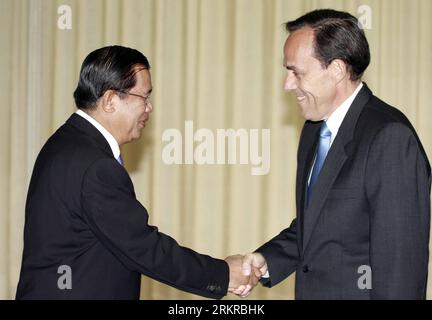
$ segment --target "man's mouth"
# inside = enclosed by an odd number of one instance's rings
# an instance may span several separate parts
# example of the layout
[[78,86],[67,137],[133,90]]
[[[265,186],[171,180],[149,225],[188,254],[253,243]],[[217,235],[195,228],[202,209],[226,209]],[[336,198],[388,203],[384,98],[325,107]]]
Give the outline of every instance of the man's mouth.
[[145,119],[138,122],[138,123],[143,129],[145,127],[146,123],[146,121],[149,119]]
[[296,97],[299,102],[300,102],[306,99],[306,96],[298,96]]

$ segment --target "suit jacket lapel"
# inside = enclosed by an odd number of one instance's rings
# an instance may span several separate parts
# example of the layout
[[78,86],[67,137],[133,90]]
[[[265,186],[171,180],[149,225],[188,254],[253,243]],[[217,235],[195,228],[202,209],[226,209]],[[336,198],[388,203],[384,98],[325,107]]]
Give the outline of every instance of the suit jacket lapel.
[[[354,100],[340,127],[337,135],[330,149],[319,176],[314,186],[313,194],[306,209],[305,203],[305,197],[303,197],[301,204],[304,219],[303,226],[303,243],[302,248],[304,253],[310,240],[312,234],[327,198],[328,193],[335,181],[340,171],[350,155],[351,151],[348,147],[353,138],[357,121],[365,105],[373,94],[365,84]],[[302,169],[303,173],[301,182],[301,186],[304,194],[306,191],[308,174],[312,165],[312,161],[308,158],[306,164],[307,166]],[[319,129],[314,128],[310,131],[315,135],[315,139],[309,139],[309,141],[315,141],[315,146],[318,139],[319,133]],[[312,153],[312,160],[316,147],[312,146],[307,154]],[[306,139],[303,143],[309,143]]]
[[296,203],[298,212],[297,216],[298,222],[297,224],[299,237],[298,238],[298,243],[301,253],[303,246],[304,214],[308,176],[313,162],[318,142],[318,138],[321,122],[313,122],[307,121],[304,126],[300,139],[297,163],[298,168],[297,173]]

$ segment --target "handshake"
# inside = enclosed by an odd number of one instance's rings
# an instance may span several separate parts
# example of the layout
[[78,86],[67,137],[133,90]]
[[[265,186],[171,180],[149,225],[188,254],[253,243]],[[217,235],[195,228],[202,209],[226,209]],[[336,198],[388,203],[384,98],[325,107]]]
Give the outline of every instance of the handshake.
[[266,261],[262,254],[258,253],[250,253],[245,255],[235,255],[229,256],[224,260],[228,263],[230,272],[230,278],[228,292],[235,294],[243,298],[248,296],[261,278],[267,274],[268,268]]

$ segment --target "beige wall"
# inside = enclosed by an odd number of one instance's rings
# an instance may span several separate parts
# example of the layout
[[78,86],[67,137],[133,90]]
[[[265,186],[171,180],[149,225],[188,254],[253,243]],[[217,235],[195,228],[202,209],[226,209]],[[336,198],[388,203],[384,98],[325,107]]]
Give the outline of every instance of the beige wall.
[[[0,299],[14,298],[21,260],[25,197],[34,159],[45,141],[75,109],[72,97],[82,60],[93,49],[110,44],[119,44],[136,48],[148,57],[152,66],[154,112],[141,140],[125,147],[122,152],[136,188],[137,196],[150,212],[150,221],[182,244],[216,257],[251,251],[286,227],[295,216],[294,195],[297,146],[302,120],[294,100],[283,91],[282,49],[286,34],[282,24],[312,9],[326,7],[346,10],[357,16],[359,5],[369,5],[372,10],[372,29],[366,31],[372,51],[372,62],[364,79],[378,96],[401,109],[414,124],[430,158],[432,154],[432,79],[432,21],[432,1],[428,0],[335,0],[331,1],[277,0],[94,0],[90,1],[78,0],[0,0],[0,96],[2,115],[0,119],[0,139],[1,143],[0,174],[3,178],[0,183]],[[164,145],[162,135],[165,129],[176,128],[183,132],[185,120],[193,120],[195,130],[201,128],[265,129],[271,129],[271,169],[266,176],[252,176],[250,164],[222,165],[165,165],[161,156]],[[181,292],[143,277],[142,299],[195,299],[199,297]],[[293,299],[293,282],[291,278],[271,290],[257,288],[250,299]],[[68,4],[72,10],[72,30],[62,30],[57,27],[58,6]]]

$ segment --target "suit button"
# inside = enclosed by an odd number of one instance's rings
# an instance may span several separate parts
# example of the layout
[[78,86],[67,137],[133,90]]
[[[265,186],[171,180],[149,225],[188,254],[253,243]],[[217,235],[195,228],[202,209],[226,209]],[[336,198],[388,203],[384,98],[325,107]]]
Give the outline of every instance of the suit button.
[[309,271],[308,265],[304,265],[302,269],[303,272],[306,273]]

